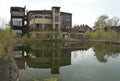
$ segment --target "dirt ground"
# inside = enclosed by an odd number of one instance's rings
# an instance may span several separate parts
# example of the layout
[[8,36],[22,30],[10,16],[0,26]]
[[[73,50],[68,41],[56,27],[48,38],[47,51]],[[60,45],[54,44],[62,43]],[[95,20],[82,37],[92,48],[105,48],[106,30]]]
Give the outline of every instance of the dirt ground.
[[9,81],[9,64],[8,60],[1,60],[0,58],[0,81]]
[[13,59],[4,60],[0,59],[0,81],[20,81],[19,77],[18,79],[19,75],[19,72],[15,62]]

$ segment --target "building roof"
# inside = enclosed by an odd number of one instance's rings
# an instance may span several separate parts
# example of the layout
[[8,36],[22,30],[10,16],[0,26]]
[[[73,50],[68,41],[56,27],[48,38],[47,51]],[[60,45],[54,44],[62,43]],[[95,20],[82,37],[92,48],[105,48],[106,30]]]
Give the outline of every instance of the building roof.
[[72,13],[65,12],[61,12],[61,14],[67,14],[72,15]]
[[120,26],[112,26],[111,29],[116,31],[119,32],[120,32]]
[[27,14],[29,15],[27,16],[32,16],[34,14],[52,14],[52,10],[30,10]]
[[78,25],[73,28],[69,30],[69,32],[76,33],[78,33],[83,32],[83,33],[87,31],[92,31],[92,27],[91,29],[88,25],[83,25],[85,24],[78,26],[80,25]]
[[[52,10],[31,10],[29,11],[28,12],[28,16],[32,16],[34,14],[52,14]],[[72,15],[72,13],[64,12],[60,12],[61,15],[66,14]]]
[[19,12],[25,11],[25,8],[23,7],[12,7],[10,8],[10,12],[13,11],[21,11]]
[[53,5],[52,9],[55,8],[60,9],[62,7],[54,6]]
[[52,12],[52,10],[31,10],[27,13],[47,13],[45,12],[49,13],[47,12]]

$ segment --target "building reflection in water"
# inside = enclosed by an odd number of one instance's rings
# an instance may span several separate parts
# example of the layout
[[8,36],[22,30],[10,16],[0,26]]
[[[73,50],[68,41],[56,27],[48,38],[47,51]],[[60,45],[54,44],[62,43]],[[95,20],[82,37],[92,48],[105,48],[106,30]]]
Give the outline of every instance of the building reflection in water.
[[[72,56],[71,55],[71,51],[81,50],[81,52],[83,52],[82,50],[87,50],[92,47],[94,52],[95,52],[94,55],[99,62],[101,63],[105,63],[107,62],[107,58],[112,57],[118,57],[120,51],[118,46],[114,45],[110,45],[102,44],[104,45],[98,44],[89,44],[73,43],[62,43],[64,44],[59,43],[55,44],[57,43],[45,43],[35,44],[31,43],[33,44],[29,44],[21,46],[17,46],[15,49],[14,53],[14,57],[15,59],[19,69],[26,69],[27,67],[32,68],[40,68],[42,69],[49,68],[47,69],[51,68],[51,73],[54,74],[59,74],[60,65],[61,66],[71,65],[71,60]],[[86,55],[85,53],[82,55]],[[74,55],[75,57],[75,54]]]
[[45,49],[41,48],[43,49],[41,49],[35,48],[31,50],[30,48],[29,52],[27,49],[27,51],[24,49],[25,50],[21,49],[23,50],[18,49],[20,50],[16,49],[14,52],[14,58],[19,69],[34,68],[38,68],[45,69],[49,68],[47,69],[51,68],[51,73],[54,74],[58,74],[60,73],[59,70],[61,66],[64,66],[71,65],[71,54],[70,52],[72,51],[66,51],[66,49],[58,48],[54,48],[47,50],[47,48]]
[[[88,74],[86,74],[86,68],[87,70],[87,71],[92,72],[89,74],[96,73],[94,74],[96,75],[91,75],[93,79],[94,77],[95,76],[99,77],[99,76],[103,75],[103,78],[105,78],[103,74],[104,73],[100,74],[98,73],[106,70],[106,74],[107,72],[109,77],[110,72],[109,68],[110,65],[113,67],[110,67],[112,69],[118,69],[113,71],[118,72],[119,69],[115,67],[119,67],[118,64],[115,66],[114,67],[115,63],[118,63],[119,59],[118,57],[115,61],[112,60],[120,55],[120,49],[119,45],[103,44],[102,45],[98,43],[97,44],[93,43],[87,43],[83,44],[75,43],[62,43],[64,44],[56,43],[58,44],[52,43],[48,44],[44,43],[37,44],[31,43],[31,44],[20,46],[15,48],[14,54],[14,58],[19,69],[19,74],[21,75],[22,79],[21,81],[33,81],[34,78],[34,80],[45,81],[72,81],[76,80],[78,81],[82,80],[78,75],[82,76],[85,78],[84,80],[86,80],[86,77]],[[101,65],[106,67],[104,68],[99,67]],[[62,67],[61,69],[61,66],[68,66],[66,67]],[[94,71],[94,69],[96,69],[95,73]],[[110,76],[113,76],[113,74],[111,73],[112,75]],[[98,66],[98,67],[95,67],[94,66]],[[92,67],[91,65],[94,65]],[[115,78],[116,76],[116,75],[114,76]],[[106,78],[108,79],[107,76]],[[97,72],[97,76],[96,74]],[[102,64],[103,63],[105,64]],[[80,68],[81,67],[83,68]],[[78,73],[80,74],[77,74]],[[76,77],[77,76],[79,77]]]

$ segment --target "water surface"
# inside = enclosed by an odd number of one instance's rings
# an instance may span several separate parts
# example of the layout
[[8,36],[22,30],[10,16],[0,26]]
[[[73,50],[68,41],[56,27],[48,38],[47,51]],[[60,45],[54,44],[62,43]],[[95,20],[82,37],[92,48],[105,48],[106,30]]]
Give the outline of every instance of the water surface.
[[19,73],[21,76],[22,81],[120,81],[120,45],[103,44],[87,43],[28,43],[30,44],[25,44],[22,46],[17,46],[14,52],[14,58],[19,69]]

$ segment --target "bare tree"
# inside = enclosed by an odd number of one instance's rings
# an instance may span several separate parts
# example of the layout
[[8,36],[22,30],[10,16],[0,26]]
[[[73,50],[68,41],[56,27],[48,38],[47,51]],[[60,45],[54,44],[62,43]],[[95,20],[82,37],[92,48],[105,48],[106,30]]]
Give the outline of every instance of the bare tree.
[[113,17],[112,20],[113,26],[118,26],[120,22],[120,19],[117,17]]

